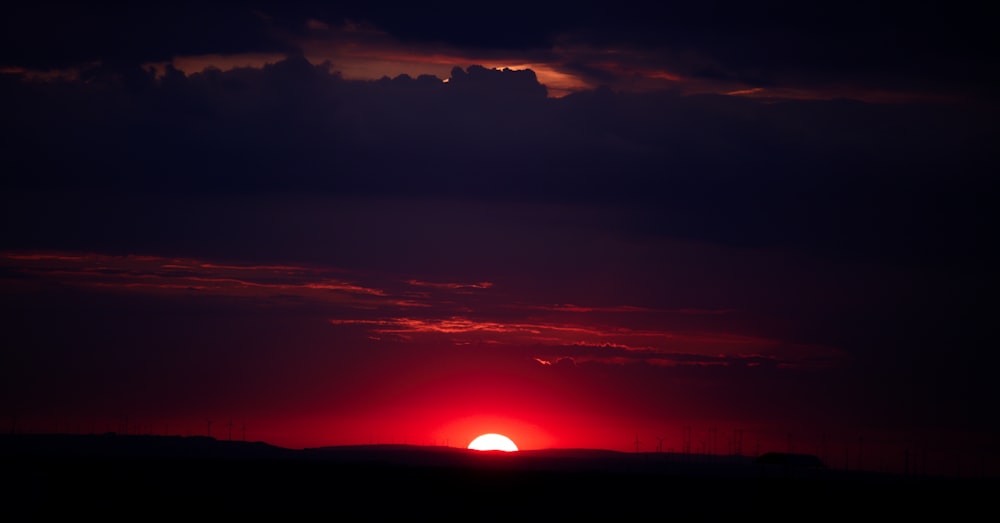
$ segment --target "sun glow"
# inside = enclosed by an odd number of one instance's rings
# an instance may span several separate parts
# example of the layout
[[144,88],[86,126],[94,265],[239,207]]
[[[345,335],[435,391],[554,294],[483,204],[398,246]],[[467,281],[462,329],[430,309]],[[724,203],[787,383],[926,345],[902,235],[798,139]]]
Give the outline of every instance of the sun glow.
[[511,452],[519,450],[512,440],[504,435],[493,433],[489,433],[478,436],[468,445],[468,449],[482,451],[495,450],[507,452]]

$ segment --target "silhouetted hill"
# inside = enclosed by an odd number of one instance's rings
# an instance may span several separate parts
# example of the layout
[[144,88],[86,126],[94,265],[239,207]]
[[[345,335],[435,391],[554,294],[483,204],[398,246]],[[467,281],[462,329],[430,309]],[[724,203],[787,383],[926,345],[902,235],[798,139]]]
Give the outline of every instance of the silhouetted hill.
[[849,473],[818,467],[762,463],[749,458],[620,452],[584,449],[554,449],[511,453],[471,451],[457,448],[396,445],[349,446],[291,450],[261,443],[221,441],[203,437],[31,435],[0,435],[0,468],[4,476],[3,507],[19,521],[48,519],[64,514],[109,516],[177,514],[189,518],[209,515],[268,514],[284,517],[294,514],[359,519],[505,520],[510,518],[609,519],[639,518],[656,520],[719,521],[736,517],[766,517],[769,521],[836,520],[866,516],[966,519],[981,509],[990,509],[999,482]]
[[774,465],[803,468],[826,468],[825,464],[815,455],[806,454],[775,452],[770,452],[761,455],[754,460],[755,463],[762,465]]
[[7,458],[17,457],[60,458],[155,458],[247,459],[276,459],[292,457],[296,451],[258,442],[224,441],[202,436],[172,436],[120,435],[108,433],[97,435],[36,434],[0,435],[0,457]]

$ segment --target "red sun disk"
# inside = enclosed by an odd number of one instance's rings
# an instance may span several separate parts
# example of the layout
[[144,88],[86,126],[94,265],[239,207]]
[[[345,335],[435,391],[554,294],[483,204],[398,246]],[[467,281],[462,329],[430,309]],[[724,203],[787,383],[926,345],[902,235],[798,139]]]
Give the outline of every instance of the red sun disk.
[[472,450],[487,451],[496,451],[513,452],[519,450],[515,443],[509,438],[501,434],[493,433],[488,433],[478,436],[469,443],[468,448]]

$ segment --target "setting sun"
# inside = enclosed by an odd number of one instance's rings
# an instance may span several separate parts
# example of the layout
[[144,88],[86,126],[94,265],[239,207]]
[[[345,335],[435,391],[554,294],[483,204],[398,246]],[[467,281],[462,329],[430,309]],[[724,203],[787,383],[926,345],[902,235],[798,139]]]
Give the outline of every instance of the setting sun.
[[478,436],[468,445],[468,449],[484,451],[491,450],[496,450],[508,452],[518,451],[517,447],[511,439],[503,435],[494,433],[489,433]]

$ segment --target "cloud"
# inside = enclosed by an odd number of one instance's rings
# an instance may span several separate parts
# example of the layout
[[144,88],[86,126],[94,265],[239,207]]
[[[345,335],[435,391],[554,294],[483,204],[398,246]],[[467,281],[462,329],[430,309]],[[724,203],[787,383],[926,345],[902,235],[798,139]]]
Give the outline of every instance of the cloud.
[[140,64],[169,63],[190,74],[210,63],[225,70],[235,65],[273,63],[275,56],[305,56],[318,65],[330,60],[349,78],[373,79],[402,75],[447,77],[450,68],[481,64],[490,69],[532,69],[555,96],[603,85],[619,90],[638,91],[672,88],[688,93],[763,92],[770,97],[801,99],[850,98],[869,100],[909,100],[993,98],[992,40],[987,13],[965,8],[915,7],[903,13],[839,4],[830,8],[813,4],[761,9],[736,2],[711,3],[711,7],[684,5],[643,6],[559,7],[525,6],[530,17],[512,8],[486,16],[452,7],[438,10],[314,4],[294,7],[265,2],[252,6],[222,5],[184,5],[150,2],[125,10],[104,6],[83,7],[62,2],[41,2],[14,8],[6,18],[0,70],[17,71],[77,70],[89,64],[116,70]]
[[407,283],[414,286],[421,287],[428,287],[436,289],[458,290],[479,289],[487,289],[493,286],[493,283],[487,281],[474,283],[462,283],[440,282],[428,282],[417,280],[408,280]]
[[[768,10],[735,2],[714,2],[708,6],[670,4],[655,7],[618,4],[597,9],[577,5],[571,9],[530,7],[530,22],[519,16],[512,22],[501,16],[481,17],[451,10],[428,21],[422,13],[406,12],[405,21],[396,10],[358,9],[328,15],[332,28],[350,18],[378,29],[378,39],[349,39],[357,48],[370,49],[377,44],[383,67],[421,61],[417,56],[435,57],[428,62],[464,66],[476,62],[502,68],[504,64],[529,63],[554,83],[560,73],[574,79],[557,88],[564,92],[606,85],[619,90],[681,89],[688,93],[767,89],[770,96],[816,99],[849,97],[871,100],[991,97],[988,86],[997,83],[990,65],[985,12],[973,17],[965,9],[913,8],[902,14],[853,5],[785,5]],[[319,35],[314,32],[299,42],[303,48],[317,50],[324,38],[344,43],[345,36],[335,29]],[[929,37],[928,28],[934,28],[937,37]],[[406,53],[413,58],[392,59]]]
[[545,86],[538,83],[535,73],[530,70],[490,69],[477,65],[473,65],[464,70],[458,67],[453,69],[449,78],[450,86],[458,96],[472,94],[478,98],[484,96],[491,99],[510,100],[514,98],[544,98],[546,94]]
[[139,68],[91,71],[86,81],[27,81],[14,75],[0,83],[6,117],[0,127],[9,175],[0,184],[6,192],[60,192],[84,199],[114,193],[158,195],[313,194],[365,198],[402,198],[616,205],[628,212],[614,226],[633,232],[744,246],[778,246],[845,255],[885,256],[910,263],[937,263],[943,251],[981,260],[986,249],[974,240],[993,220],[989,197],[995,192],[985,167],[996,161],[989,113],[971,105],[918,103],[880,104],[836,100],[774,101],[726,95],[687,96],[671,90],[630,94],[598,89],[551,100],[530,70],[455,69],[448,83],[429,77],[361,81],[342,78],[329,64],[319,67],[302,58],[292,58],[258,68],[212,69],[189,75],[171,68],[163,75]]
[[[562,319],[563,308],[533,307],[509,308],[504,305],[509,293],[495,293],[493,284],[431,284],[415,279],[395,282],[395,286],[379,287],[356,280],[358,276],[337,267],[297,264],[249,264],[146,255],[118,256],[94,253],[52,252],[0,252],[0,269],[10,291],[52,288],[53,284],[74,286],[92,292],[121,292],[161,298],[179,296],[245,299],[276,306],[303,302],[335,307],[339,314],[328,322],[336,328],[359,328],[370,341],[410,344],[414,346],[487,344],[549,362],[565,359],[605,363],[644,362],[654,365],[687,365],[772,364],[790,368],[809,366],[835,366],[845,359],[841,350],[814,344],[791,343],[764,336],[714,330],[664,328],[656,318],[644,321],[641,327],[615,320],[623,313],[674,314],[670,309],[660,311],[626,306],[588,308],[589,322]],[[471,288],[483,293],[479,300],[455,302],[453,294]],[[431,289],[430,294],[410,294],[413,286]],[[537,317],[537,310],[554,314],[550,317]],[[372,274],[367,280],[386,280]]]
[[723,365],[738,364],[753,367],[766,363],[786,368],[809,368],[837,366],[844,362],[845,354],[834,347],[788,343],[763,337],[716,332],[687,332],[658,329],[636,330],[613,325],[602,327],[581,324],[533,321],[499,321],[491,319],[472,319],[467,317],[423,318],[405,316],[374,319],[333,319],[329,322],[336,327],[358,326],[370,331],[374,337],[390,335],[406,343],[443,343],[455,345],[492,344],[532,353],[530,357],[543,365],[565,358],[578,362],[614,363],[641,362],[663,366],[686,365]]
[[96,290],[134,292],[163,295],[200,295],[250,298],[295,299],[343,304],[358,307],[371,307],[379,305],[399,305],[399,301],[391,300],[385,291],[343,279],[343,271],[333,268],[286,265],[243,265],[211,263],[193,259],[135,255],[119,256],[97,254],[0,252],[0,265],[7,273],[19,275],[18,284],[30,285],[32,281],[43,286],[58,282]]
[[[550,305],[526,305],[522,308],[556,312],[579,313],[589,313],[593,312],[606,313],[610,312],[627,313],[670,313],[688,315],[715,315],[728,314],[736,311],[733,309],[707,309],[691,308],[669,309],[660,309],[628,305],[602,306],[585,306],[573,304],[554,304]],[[512,306],[516,308],[519,306]]]

